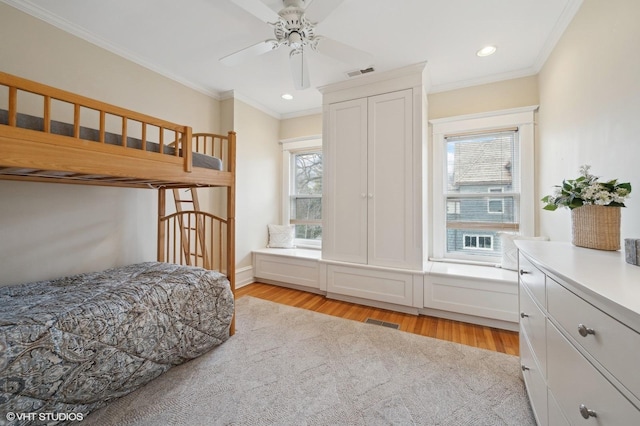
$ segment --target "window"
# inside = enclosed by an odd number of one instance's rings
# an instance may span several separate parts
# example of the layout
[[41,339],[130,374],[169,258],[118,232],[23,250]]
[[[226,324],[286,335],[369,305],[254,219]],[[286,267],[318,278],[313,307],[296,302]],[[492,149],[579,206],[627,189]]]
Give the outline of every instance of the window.
[[283,223],[295,224],[295,242],[296,246],[320,247],[322,234],[322,184],[323,162],[321,146],[321,140],[317,138],[312,139],[289,141],[282,142],[283,148],[283,192],[284,196],[283,209]]
[[466,235],[466,233],[463,237],[463,249],[469,249],[492,250],[493,248],[493,236],[489,235]]
[[533,235],[533,114],[535,107],[523,109],[437,120],[432,121],[434,133],[433,226],[433,248],[431,259],[469,261],[485,263],[500,262],[501,252],[499,233],[504,232]]
[[460,202],[458,201],[448,201],[447,204],[447,214],[452,215],[459,215],[460,213]]
[[295,238],[303,240],[321,240],[322,228],[321,224],[322,198],[322,152],[301,152],[292,154],[292,175],[293,189],[290,198],[290,223],[296,226]]
[[[487,212],[491,214],[500,214],[504,213],[504,200],[500,198],[497,199],[493,198],[489,198],[487,204]],[[500,193],[504,192],[504,188],[489,188],[489,193],[496,192]]]

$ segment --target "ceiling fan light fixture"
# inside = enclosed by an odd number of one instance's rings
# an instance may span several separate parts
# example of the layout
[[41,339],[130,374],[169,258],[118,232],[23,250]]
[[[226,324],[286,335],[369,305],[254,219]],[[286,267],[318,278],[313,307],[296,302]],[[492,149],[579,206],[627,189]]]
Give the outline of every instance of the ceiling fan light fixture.
[[[264,0],[226,0],[232,2],[272,27],[275,38],[266,40],[221,58],[221,62],[227,65],[236,65],[249,57],[262,54],[279,48],[286,47],[290,49],[289,56],[290,67],[295,91],[310,88],[309,72],[305,54],[311,51],[325,55],[344,63],[353,64],[361,68],[370,67],[373,62],[372,55],[327,37],[323,37],[315,34],[315,28],[318,22],[309,20],[306,16],[306,5],[310,3],[313,9],[312,16],[321,21],[345,0],[341,0],[310,0],[280,0],[284,6],[280,11],[276,12],[266,5]],[[273,4],[275,0],[268,0]]]
[[296,31],[292,31],[289,35],[288,37],[289,45],[294,48],[299,48],[302,44],[302,38],[300,34]]
[[497,49],[496,46],[490,45],[484,47],[476,52],[477,57],[484,57],[489,56],[495,53]]

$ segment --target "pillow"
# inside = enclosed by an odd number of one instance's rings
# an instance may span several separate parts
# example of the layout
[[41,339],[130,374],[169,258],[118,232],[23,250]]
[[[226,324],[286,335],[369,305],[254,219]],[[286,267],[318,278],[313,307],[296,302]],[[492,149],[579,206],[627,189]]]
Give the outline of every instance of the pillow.
[[514,243],[515,240],[532,240],[547,241],[550,239],[544,236],[538,237],[528,237],[520,235],[500,232],[499,234],[501,242],[502,252],[502,257],[501,268],[512,270],[517,270],[518,264],[518,253],[517,248]]
[[269,224],[268,227],[269,241],[267,247],[272,248],[295,248],[294,244],[293,244],[295,232],[295,225],[273,225]]

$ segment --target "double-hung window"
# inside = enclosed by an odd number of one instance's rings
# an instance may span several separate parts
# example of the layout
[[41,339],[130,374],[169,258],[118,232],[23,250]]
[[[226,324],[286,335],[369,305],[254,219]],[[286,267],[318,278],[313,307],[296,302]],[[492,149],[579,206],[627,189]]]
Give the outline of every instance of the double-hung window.
[[446,119],[433,120],[434,163],[433,208],[434,228],[432,258],[436,260],[451,260],[487,263],[499,263],[502,252],[500,237],[501,232],[529,235],[533,233],[533,153],[534,107]]
[[320,139],[314,138],[309,140],[283,141],[283,188],[284,192],[283,213],[283,223],[295,224],[295,244],[299,246],[320,247],[322,234],[322,185],[323,159],[321,143]]

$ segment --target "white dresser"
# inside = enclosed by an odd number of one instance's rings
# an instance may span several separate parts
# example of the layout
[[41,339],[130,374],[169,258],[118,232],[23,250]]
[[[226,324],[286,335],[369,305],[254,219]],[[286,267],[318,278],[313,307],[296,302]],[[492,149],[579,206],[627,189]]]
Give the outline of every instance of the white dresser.
[[533,410],[540,425],[640,425],[640,267],[624,263],[624,253],[602,251],[575,247],[568,243],[556,242],[516,241],[519,251],[520,353],[523,375]]

